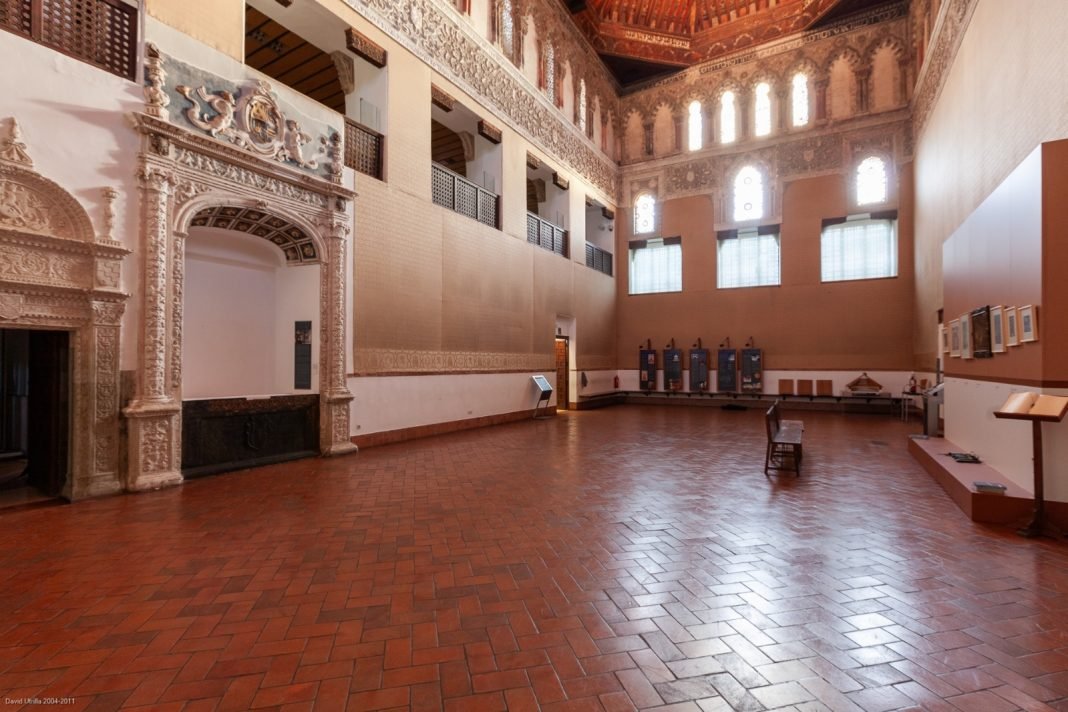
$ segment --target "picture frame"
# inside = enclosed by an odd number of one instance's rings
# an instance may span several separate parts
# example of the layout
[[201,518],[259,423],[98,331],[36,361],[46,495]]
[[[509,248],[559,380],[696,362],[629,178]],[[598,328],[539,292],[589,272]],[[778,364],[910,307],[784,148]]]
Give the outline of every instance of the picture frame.
[[961,336],[960,319],[952,319],[949,326],[950,334],[950,349],[949,353],[951,357],[960,357],[961,353]]
[[970,313],[966,313],[960,316],[961,340],[961,359],[973,359],[972,325]]
[[950,351],[949,329],[947,325],[943,324],[939,324],[938,329],[938,333],[939,353],[949,353]]
[[993,353],[1004,353],[1006,350],[1006,338],[1004,318],[1004,307],[1000,305],[990,307],[991,343],[991,349]]
[[969,316],[972,335],[972,354],[974,358],[992,358],[990,307],[984,306],[971,311]]
[[1020,340],[1021,343],[1026,343],[1038,341],[1037,306],[1033,305],[1028,305],[1018,308],[1018,325]]
[[1006,345],[1012,347],[1019,346],[1018,316],[1016,307],[1005,307],[1005,323]]

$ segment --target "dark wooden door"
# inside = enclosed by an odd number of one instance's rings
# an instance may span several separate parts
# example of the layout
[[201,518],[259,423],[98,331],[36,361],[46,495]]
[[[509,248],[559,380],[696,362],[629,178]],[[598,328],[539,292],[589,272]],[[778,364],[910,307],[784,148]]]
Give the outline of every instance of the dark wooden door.
[[45,331],[29,331],[29,376],[27,470],[29,484],[50,495],[59,495],[65,484],[69,473],[70,393],[70,336],[68,332]]
[[556,383],[557,408],[566,410],[569,406],[569,367],[568,338],[557,338],[555,343],[556,371],[557,376]]

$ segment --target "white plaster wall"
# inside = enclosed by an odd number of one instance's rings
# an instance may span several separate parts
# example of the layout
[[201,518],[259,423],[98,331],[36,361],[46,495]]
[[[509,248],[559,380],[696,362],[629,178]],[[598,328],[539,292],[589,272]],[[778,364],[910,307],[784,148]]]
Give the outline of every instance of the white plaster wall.
[[[964,451],[974,452],[1008,479],[1029,492],[1033,492],[1032,428],[1030,422],[998,419],[992,415],[1013,392],[1037,390],[1017,385],[947,377],[944,404],[946,438]],[[1057,501],[1068,501],[1068,423],[1043,424],[1043,449],[1045,497]],[[1042,392],[1057,395],[1068,395],[1068,390],[1048,389]]]
[[523,39],[523,63],[522,72],[532,85],[536,86],[538,81],[540,57],[538,51],[538,39],[536,30],[532,18],[528,18],[528,30]]
[[[302,394],[319,392],[320,327],[320,266],[316,264],[281,267],[275,270],[275,306],[274,345],[275,358],[274,393]],[[294,325],[295,321],[310,321],[312,325],[311,389],[294,389],[295,334]]]
[[[139,248],[137,221],[139,200],[136,173],[138,135],[127,125],[125,114],[143,107],[141,86],[3,30],[0,35],[0,121],[13,116],[20,122],[22,138],[34,162],[34,169],[72,194],[85,209],[97,230],[103,229],[103,187],[117,188],[119,195],[114,204],[116,216],[114,237],[132,250]],[[120,369],[133,369],[136,363],[140,307],[139,288],[139,256],[135,252],[124,260],[122,270],[122,290],[135,295],[127,300],[123,323]]]
[[[280,250],[267,241],[240,233],[193,228],[187,241],[185,296],[183,327],[183,399],[318,392],[319,327],[319,265],[286,266]],[[294,325],[294,320],[312,320],[312,390],[293,389]]]
[[348,384],[355,397],[351,405],[350,429],[353,436],[529,410],[537,404],[538,392],[532,381],[532,375],[544,375],[554,386],[555,403],[555,372],[532,373],[472,374],[350,378]]

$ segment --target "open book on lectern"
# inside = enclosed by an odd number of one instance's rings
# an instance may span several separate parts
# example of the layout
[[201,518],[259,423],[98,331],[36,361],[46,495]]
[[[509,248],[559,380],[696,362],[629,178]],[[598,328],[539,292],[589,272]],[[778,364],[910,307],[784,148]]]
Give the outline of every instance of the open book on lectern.
[[1068,410],[1068,397],[1043,394],[1032,392],[1018,392],[1010,395],[1003,405],[995,412],[995,416],[1003,418],[1013,418],[1020,419],[1058,421],[1062,420]]

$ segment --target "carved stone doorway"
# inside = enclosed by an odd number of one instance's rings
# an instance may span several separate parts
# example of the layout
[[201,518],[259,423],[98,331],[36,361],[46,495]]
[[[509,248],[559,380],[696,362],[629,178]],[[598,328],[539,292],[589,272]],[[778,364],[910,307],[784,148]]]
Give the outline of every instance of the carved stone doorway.
[[356,451],[349,434],[349,406],[352,396],[347,387],[345,369],[345,295],[347,238],[351,221],[347,211],[354,193],[340,185],[340,169],[335,181],[318,178],[147,114],[134,114],[131,119],[142,136],[139,175],[141,190],[141,231],[144,268],[141,283],[143,295],[140,348],[134,398],[124,412],[129,420],[129,466],[127,487],[132,490],[153,489],[181,482],[182,373],[185,243],[193,221],[222,207],[268,215],[294,227],[303,235],[291,247],[307,251],[320,265],[320,314],[319,449],[324,456]]
[[[119,288],[121,260],[130,252],[110,237],[114,220],[111,204],[117,194],[113,189],[102,189],[105,205],[104,230],[98,235],[83,207],[65,189],[35,171],[28,151],[20,139],[17,122],[11,121],[0,129],[0,181],[0,327],[59,333],[56,338],[70,344],[63,349],[70,364],[58,364],[69,373],[69,438],[59,434],[67,443],[55,443],[59,447],[69,446],[69,473],[59,492],[70,500],[117,492],[122,486],[119,474],[119,385],[120,322],[127,296]],[[67,407],[64,413],[46,413],[45,417],[65,418]]]

